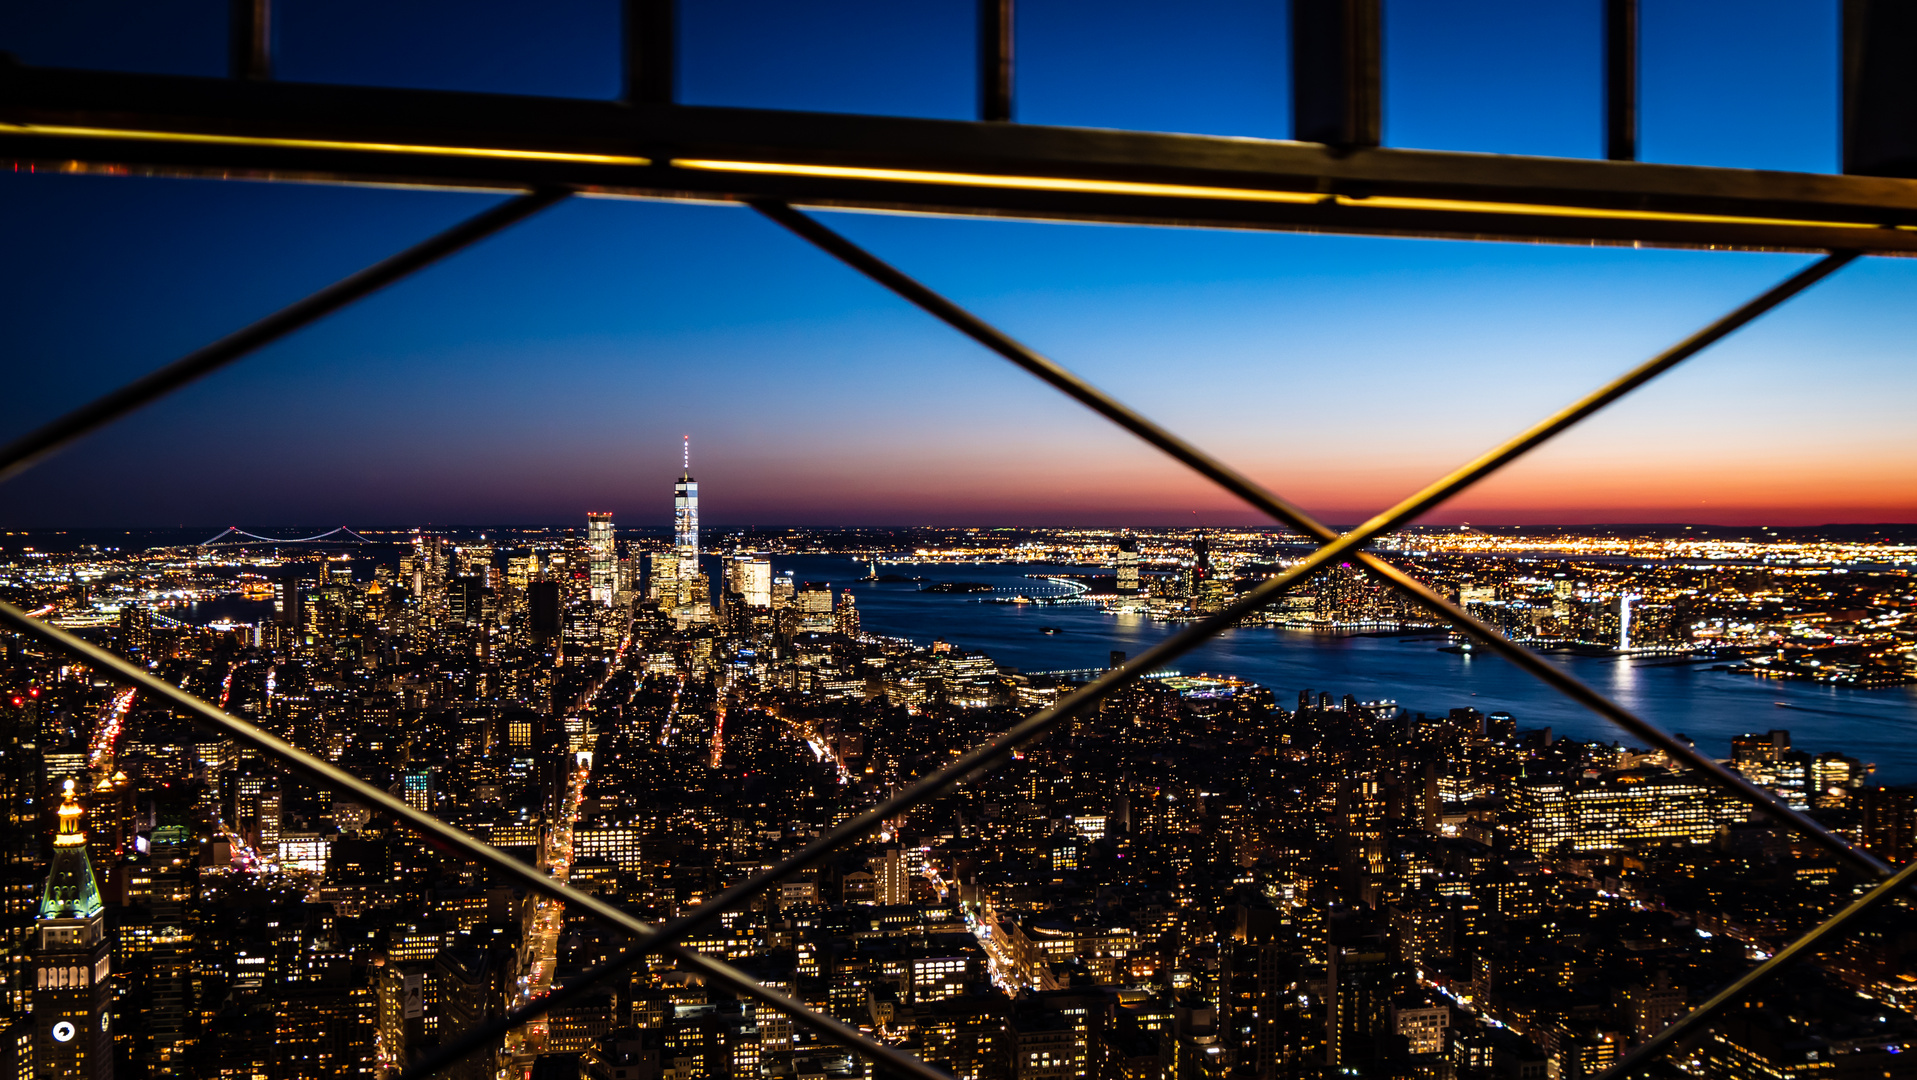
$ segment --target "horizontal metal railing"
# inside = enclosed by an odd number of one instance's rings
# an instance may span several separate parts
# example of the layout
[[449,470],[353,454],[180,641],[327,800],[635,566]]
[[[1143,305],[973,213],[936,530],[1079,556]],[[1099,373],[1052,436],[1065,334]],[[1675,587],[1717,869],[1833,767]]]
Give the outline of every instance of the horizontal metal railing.
[[[1771,795],[1477,620],[1365,547],[1740,328],[1851,261],[1853,253],[1830,254],[1669,349],[1343,535],[1073,374],[784,203],[754,200],[755,209],[1320,545],[1311,555],[1130,661],[833,828],[775,866],[730,887],[675,919],[654,926],[571,887],[258,728],[57,627],[0,603],[0,622],[170,702],[198,720],[323,785],[350,793],[411,829],[521,882],[539,895],[574,905],[631,935],[623,954],[497,1021],[473,1028],[406,1073],[410,1077],[436,1072],[649,955],[662,952],[897,1072],[927,1080],[943,1077],[939,1071],[682,944],[686,937],[775,884],[873,833],[883,821],[1008,761],[1014,751],[1097,707],[1104,698],[1210,639],[1323,569],[1347,558],[1566,696],[1649,742],[1878,884],[1870,892],[1618,1063],[1606,1076],[1620,1076],[1656,1055],[1787,962],[1806,953],[1907,886],[1912,869],[1898,873]],[[566,196],[561,188],[516,198],[62,418],[0,450],[0,479],[11,477],[67,442],[127,414],[193,379]]]

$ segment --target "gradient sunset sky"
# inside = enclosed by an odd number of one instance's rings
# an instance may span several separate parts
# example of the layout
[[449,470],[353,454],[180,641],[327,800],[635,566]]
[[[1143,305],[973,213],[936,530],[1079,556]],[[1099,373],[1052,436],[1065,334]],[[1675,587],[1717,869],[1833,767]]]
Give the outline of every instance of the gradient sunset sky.
[[[709,524],[1254,524],[1257,514],[746,209],[574,199],[208,379],[11,482],[0,500],[3,527],[572,522],[594,507],[636,526],[667,523],[681,436],[690,432]],[[1331,521],[1360,519],[1790,274],[1807,256],[1487,244],[827,214],[831,225]],[[1865,259],[1433,515],[1429,521],[1810,523],[1917,520],[1917,261]],[[488,206],[498,195],[0,173],[0,311],[6,366],[3,439]],[[1285,5],[1267,0],[1019,0],[1017,115],[1025,121],[1284,138],[1289,122]],[[1600,151],[1598,0],[1386,0],[1387,145],[1594,158]],[[1643,157],[1661,162],[1834,172],[1839,154],[1835,0],[1644,0]],[[971,0],[683,0],[682,101],[963,118],[973,111]],[[279,78],[596,97],[616,95],[617,0],[530,5],[448,0],[278,0]],[[0,47],[25,63],[221,75],[226,1],[39,3],[0,6]]]

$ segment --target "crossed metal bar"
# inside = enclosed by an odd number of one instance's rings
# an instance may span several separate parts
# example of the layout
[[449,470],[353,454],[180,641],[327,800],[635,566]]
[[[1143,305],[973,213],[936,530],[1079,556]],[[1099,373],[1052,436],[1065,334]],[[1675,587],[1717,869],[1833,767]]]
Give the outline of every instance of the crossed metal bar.
[[[1680,343],[1344,534],[1334,530],[807,216],[778,201],[750,201],[756,210],[1321,545],[1310,556],[1100,678],[833,828],[773,867],[734,885],[679,917],[656,927],[558,881],[338,768],[61,629],[0,602],[0,622],[145,689],[323,785],[347,791],[394,816],[400,823],[517,879],[542,896],[569,903],[626,931],[635,940],[623,954],[503,1017],[475,1027],[405,1074],[409,1078],[433,1074],[651,954],[661,952],[916,1080],[948,1080],[938,1069],[768,988],[733,967],[683,946],[686,937],[785,877],[812,867],[919,803],[996,768],[1022,747],[1233,625],[1328,565],[1347,557],[1545,683],[1711,778],[1760,811],[1879,883],[1851,904],[1607,1070],[1606,1079],[1621,1077],[1687,1034],[1783,965],[1808,952],[1909,885],[1917,863],[1898,873],[1798,811],[1508,639],[1364,547],[1733,332],[1853,260],[1855,253],[1831,253]],[[0,481],[9,478],[68,443],[393,281],[561,200],[568,191],[548,188],[510,200],[186,357],[0,448]]]

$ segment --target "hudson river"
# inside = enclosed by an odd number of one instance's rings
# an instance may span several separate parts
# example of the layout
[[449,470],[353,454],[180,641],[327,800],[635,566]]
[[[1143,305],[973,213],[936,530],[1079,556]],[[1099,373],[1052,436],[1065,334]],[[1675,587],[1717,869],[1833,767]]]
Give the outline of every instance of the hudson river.
[[[1180,672],[1234,675],[1269,687],[1287,709],[1305,689],[1366,700],[1393,699],[1407,710],[1440,713],[1459,706],[1512,713],[1520,728],[1550,727],[1559,736],[1631,743],[1622,733],[1496,657],[1441,652],[1442,637],[1361,637],[1269,628],[1232,630],[1171,666]],[[1877,783],[1917,782],[1917,687],[1850,689],[1709,670],[1711,665],[1553,655],[1551,659],[1614,700],[1668,730],[1684,733],[1710,756],[1728,757],[1730,736],[1745,732],[1789,728],[1794,747],[1814,753],[1837,750],[1877,765]],[[982,594],[923,593],[918,587],[934,582],[979,582],[1001,588],[1000,596],[1062,592],[1052,583],[1025,577],[1039,572],[1088,573],[1089,568],[1043,565],[883,565],[879,573],[925,577],[927,582],[893,583],[860,580],[868,568],[841,556],[774,557],[775,571],[791,571],[797,579],[853,588],[864,631],[929,643],[937,637],[1025,671],[1104,668],[1113,649],[1135,656],[1179,628],[1140,616],[1112,615],[1090,605],[1022,605],[979,603]]]

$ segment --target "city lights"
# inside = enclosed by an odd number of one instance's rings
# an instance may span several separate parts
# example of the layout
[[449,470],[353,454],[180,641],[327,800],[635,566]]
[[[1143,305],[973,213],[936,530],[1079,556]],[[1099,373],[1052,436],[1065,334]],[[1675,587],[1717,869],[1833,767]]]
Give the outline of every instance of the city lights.
[[[1660,752],[1564,737],[1478,699],[1300,689],[1214,671],[1156,671],[1052,739],[1021,748],[1008,767],[886,821],[866,842],[787,881],[692,941],[875,1037],[971,1076],[1093,1075],[1092,1062],[1190,1054],[1283,1074],[1439,1069],[1460,1077],[1501,1056],[1590,1070],[1669,1023],[1721,971],[1768,955],[1849,895],[1832,867],[1779,859],[1791,841]],[[0,589],[203,694],[576,886],[668,921],[1106,669],[1024,669],[958,641],[1022,631],[1059,655],[1126,657],[1103,637],[1199,620],[1302,557],[1297,537],[1265,529],[703,529],[685,439],[669,529],[623,528],[597,510],[573,528],[334,531],[279,540],[237,528],[204,541],[7,553]],[[198,981],[197,995],[109,1026],[117,1051],[167,1061],[187,1045],[242,1068],[260,1044],[214,1040],[220,1016],[187,1023],[189,999],[276,1020],[276,1052],[392,1074],[493,1012],[538,1004],[622,944],[568,904],[504,892],[487,875],[77,667],[9,653],[10,718],[34,752],[6,757],[15,791],[85,800],[87,867],[60,869],[123,928],[103,939],[115,1002]],[[1407,568],[1513,638],[1584,660],[1643,665],[1643,678],[1798,682],[1885,694],[1911,680],[1911,539],[1695,528],[1654,532],[1414,529],[1382,545]],[[657,960],[498,1039],[490,1060],[510,1073],[563,1054],[598,1061],[721,1055],[759,1079],[825,1051],[810,1033]],[[1723,760],[1745,777],[1897,862],[1917,855],[1917,797],[1872,775],[1871,748],[1800,737],[1753,720]],[[1340,566],[1246,622],[1298,650],[1376,639],[1466,664],[1470,642]],[[1791,992],[1817,1043],[1901,1051],[1916,1034],[1909,981],[1845,952]],[[1820,994],[1862,995],[1883,1010],[1863,1028],[1830,1026]],[[1608,986],[1611,1005],[1555,1004],[1566,986]],[[29,992],[90,1010],[90,983]],[[1694,893],[1707,871],[1746,882],[1742,895]],[[912,611],[947,629],[926,641]]]

